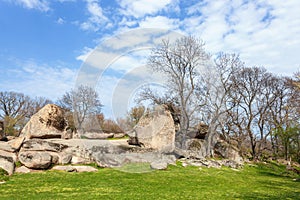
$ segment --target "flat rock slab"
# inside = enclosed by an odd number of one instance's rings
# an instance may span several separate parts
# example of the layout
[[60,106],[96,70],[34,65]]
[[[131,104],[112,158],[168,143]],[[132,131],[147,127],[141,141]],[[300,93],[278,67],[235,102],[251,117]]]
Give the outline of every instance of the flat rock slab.
[[[174,155],[170,155],[162,154],[158,152],[149,152],[141,153],[129,152],[125,152],[127,153],[115,154],[103,154],[99,153],[94,155],[95,160],[99,167],[109,167],[113,168],[116,167],[120,167],[130,163],[153,163],[153,167],[163,163],[168,165],[169,164],[174,164],[176,163],[176,159]],[[156,163],[157,165],[154,164]],[[159,168],[161,167],[156,167]]]
[[95,168],[90,166],[73,166],[67,165],[69,166],[55,166],[51,169],[54,170],[56,170],[70,172],[95,172],[99,171]]
[[23,143],[22,150],[29,151],[47,151],[60,152],[64,149],[68,147],[68,146],[63,144],[53,143],[53,142],[40,139],[30,139],[32,140],[28,140]]
[[15,163],[16,161],[17,163],[18,159],[17,154],[12,152],[8,152],[6,151],[0,150],[0,156],[11,157]]

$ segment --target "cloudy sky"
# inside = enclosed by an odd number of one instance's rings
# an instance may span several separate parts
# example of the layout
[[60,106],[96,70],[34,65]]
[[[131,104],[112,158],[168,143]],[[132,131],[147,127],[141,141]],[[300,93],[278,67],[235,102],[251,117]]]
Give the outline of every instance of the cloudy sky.
[[[99,74],[103,73],[103,65],[97,68],[102,70],[94,72],[91,67],[95,61],[94,67],[102,61],[107,64],[114,62],[115,66],[111,70],[107,70],[105,78],[108,83],[118,82],[126,85],[125,80],[120,81],[120,76],[141,75],[139,67],[143,68],[143,60],[146,54],[144,50],[151,47],[150,42],[143,45],[132,46],[136,43],[142,43],[150,38],[149,31],[147,37],[142,30],[162,29],[173,31],[182,35],[191,34],[203,39],[206,44],[206,50],[213,55],[221,51],[239,53],[242,60],[249,66],[263,66],[272,72],[281,75],[291,75],[300,69],[300,19],[299,15],[300,1],[296,0],[249,0],[191,0],[187,1],[171,0],[0,0],[0,85],[1,91],[16,91],[35,96],[44,96],[55,100],[75,85],[80,75],[87,69],[90,75],[97,74],[88,78],[99,80]],[[114,84],[108,85],[97,84],[101,91],[104,106],[113,89],[121,87]],[[140,62],[128,56],[120,56],[122,52],[108,52],[110,47],[115,48],[116,44],[119,51],[125,44],[127,54],[131,49],[135,49],[133,58],[141,58]],[[137,52],[138,47],[143,50]],[[153,31],[158,35],[158,31]],[[97,56],[98,60],[93,59]]]

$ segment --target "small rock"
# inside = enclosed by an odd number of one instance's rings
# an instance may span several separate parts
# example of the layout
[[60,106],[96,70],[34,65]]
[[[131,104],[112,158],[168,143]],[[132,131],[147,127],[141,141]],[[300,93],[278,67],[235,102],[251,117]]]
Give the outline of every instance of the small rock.
[[70,172],[76,172],[77,171],[75,167],[73,166],[55,166],[51,169],[54,170],[56,170]]
[[21,167],[16,168],[15,172],[18,173],[28,173],[32,172],[31,169],[30,169],[25,166],[21,166]]
[[167,169],[168,164],[165,162],[155,161],[151,163],[150,166],[152,169],[163,170]]
[[90,166],[73,166],[76,170],[78,172],[96,172],[99,170],[95,168]]

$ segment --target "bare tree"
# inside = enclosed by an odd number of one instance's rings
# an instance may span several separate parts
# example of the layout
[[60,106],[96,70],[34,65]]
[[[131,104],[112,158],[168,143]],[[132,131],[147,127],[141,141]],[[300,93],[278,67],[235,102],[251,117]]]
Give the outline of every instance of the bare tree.
[[144,114],[145,112],[145,107],[143,106],[138,106],[131,108],[131,109],[128,114],[127,119],[127,121],[130,127],[133,128],[139,121]]
[[62,107],[72,112],[73,112],[74,120],[78,130],[83,131],[82,127],[84,120],[88,118],[89,116],[99,114],[101,111],[102,105],[100,102],[98,94],[94,89],[88,86],[84,86],[82,85],[77,88],[74,90],[69,91],[71,92],[66,92],[62,97],[62,98],[58,100],[58,104]]
[[232,109],[233,104],[230,104],[229,99],[229,94],[233,86],[232,81],[232,77],[243,67],[243,63],[240,60],[238,55],[234,54],[230,54],[220,53],[217,57],[213,66],[206,73],[202,73],[202,80],[201,84],[204,85],[199,89],[199,93],[205,98],[205,105],[202,109],[203,114],[202,119],[206,119],[206,123],[209,125],[208,132],[206,136],[207,144],[207,156],[213,156],[213,148],[215,144],[215,138],[219,130],[224,130],[225,125],[228,121],[228,115],[227,117],[228,110]]
[[204,43],[192,36],[188,36],[177,40],[173,45],[167,40],[163,40],[161,45],[153,50],[151,55],[148,60],[148,63],[151,69],[157,72],[164,74],[168,80],[167,91],[172,94],[178,101],[179,106],[180,110],[180,131],[184,137],[185,136],[190,126],[191,118],[196,111],[198,106],[195,102],[195,92],[196,86],[199,80],[199,71],[201,70],[202,66],[207,64],[210,58],[210,56],[205,52],[204,47]]
[[24,119],[28,113],[30,106],[31,101],[30,97],[23,94],[24,93],[10,92],[0,92],[0,116],[3,120],[4,122],[4,130],[5,134],[17,134],[15,129],[16,125]]
[[23,94],[24,93],[10,92],[0,92],[0,117],[4,122],[4,132],[7,134],[17,134],[17,132],[21,130],[32,115],[34,114],[41,108],[45,105],[49,103],[51,103],[51,101],[45,98],[39,97],[35,97],[37,98],[33,99],[28,96]]

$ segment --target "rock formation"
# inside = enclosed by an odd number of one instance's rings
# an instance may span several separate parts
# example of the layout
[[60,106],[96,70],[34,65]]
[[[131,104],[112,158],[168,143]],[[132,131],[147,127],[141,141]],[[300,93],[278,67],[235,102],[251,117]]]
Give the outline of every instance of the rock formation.
[[[207,133],[207,126],[201,125],[201,130],[191,130],[183,142],[186,149],[181,149],[175,148],[175,128],[174,121],[170,112],[163,106],[156,107],[153,112],[146,113],[140,120],[130,135],[129,145],[125,139],[113,140],[106,140],[106,138],[119,138],[124,137],[124,134],[113,134],[115,133],[104,134],[92,133],[86,134],[87,138],[94,138],[92,139],[75,139],[68,136],[68,140],[64,139],[70,133],[66,131],[68,127],[65,119],[63,109],[50,103],[43,108],[31,118],[22,131],[21,136],[10,140],[8,142],[0,141],[0,168],[2,168],[10,174],[15,172],[26,173],[38,170],[43,170],[48,169],[54,165],[81,164],[95,163],[101,167],[121,167],[127,164],[136,163],[148,163],[152,169],[166,169],[168,165],[176,163],[176,157],[183,157],[187,160],[182,164],[187,165],[220,167],[222,165],[233,167],[239,167],[242,159],[239,155],[237,150],[224,141],[219,139],[214,150],[217,155],[225,160],[216,162],[205,159],[206,153],[206,140],[202,139]],[[54,167],[58,170],[70,171],[78,171],[95,170],[81,167],[65,166],[67,167]],[[23,166],[19,167],[15,170],[15,162],[20,162]],[[131,145],[131,143],[140,145]]]

